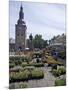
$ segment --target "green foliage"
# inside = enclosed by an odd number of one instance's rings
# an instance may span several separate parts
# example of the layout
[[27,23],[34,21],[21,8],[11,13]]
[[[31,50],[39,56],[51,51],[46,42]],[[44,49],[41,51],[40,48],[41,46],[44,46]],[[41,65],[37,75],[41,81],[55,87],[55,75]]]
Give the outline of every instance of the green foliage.
[[17,73],[14,72],[10,74],[10,82],[14,82],[18,81],[16,82],[21,81],[28,80],[29,71],[26,70],[22,72],[15,72]]
[[42,63],[36,63],[34,64],[33,65],[33,66],[38,67],[44,67],[44,64]]
[[55,36],[51,39],[52,41],[56,39],[56,36]]
[[9,59],[11,61],[19,60],[24,61],[28,60],[29,59],[30,61],[30,57],[26,56],[10,56]]
[[22,67],[25,67],[30,65],[31,64],[23,63],[22,62]]
[[39,79],[44,78],[44,74],[43,71],[37,70],[33,70],[32,73],[31,77],[32,75],[32,79]]
[[33,79],[40,79],[44,77],[44,75],[43,71],[39,70],[30,70],[32,71],[28,70],[23,70],[25,71],[16,72],[12,72],[10,73],[10,77],[9,82],[11,83],[12,82],[16,82],[28,80]]
[[44,63],[38,63],[26,64],[24,64],[23,62],[22,67],[31,66],[40,67],[44,67]]
[[16,60],[20,60],[20,57],[18,56],[11,56],[10,55],[9,60],[14,60],[12,61]]
[[37,34],[33,40],[34,48],[40,48],[41,50],[43,43],[42,36]]
[[65,68],[60,68],[59,67],[58,72],[60,72],[61,75],[65,74],[66,72]]
[[53,65],[52,67],[52,71],[54,69],[57,69],[57,65]]
[[21,65],[22,61],[20,60],[16,60],[14,61],[15,65]]
[[60,52],[59,53],[59,57],[63,58],[61,59],[66,59],[66,51],[62,51]]
[[23,61],[24,62],[27,62],[29,65],[29,63],[31,60],[31,58],[27,56],[26,57],[22,56],[13,56],[9,57],[9,63],[14,63],[16,65],[21,65]]
[[62,86],[66,85],[66,80],[60,79],[62,80],[55,80],[55,86]]
[[26,57],[25,60],[27,63],[28,65],[31,60],[31,58],[30,57]]
[[32,42],[33,38],[32,33],[31,35],[30,33],[29,40],[31,40]]
[[9,63],[9,68],[13,68],[15,65],[14,63]]
[[40,49],[44,48],[48,45],[47,40],[42,39],[42,35],[40,35],[36,34],[33,40],[33,44],[34,48],[39,48]]
[[58,70],[54,69],[52,71],[53,75],[57,77],[58,76],[62,75],[66,73],[66,70],[63,68],[59,68]]
[[48,44],[48,41],[46,40],[44,40],[43,46],[45,49]]
[[59,72],[55,69],[53,69],[52,72],[55,77],[59,76]]

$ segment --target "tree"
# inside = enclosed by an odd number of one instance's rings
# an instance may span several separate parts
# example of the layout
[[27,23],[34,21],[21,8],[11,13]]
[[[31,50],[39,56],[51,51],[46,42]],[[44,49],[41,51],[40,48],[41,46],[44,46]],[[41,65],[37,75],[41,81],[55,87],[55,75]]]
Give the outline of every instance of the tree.
[[39,48],[39,49],[43,48],[44,39],[43,41],[42,36],[43,35],[40,35],[36,34],[33,40],[34,49],[35,48]]
[[54,37],[50,40],[55,40],[56,38],[56,36],[52,36]]
[[43,46],[45,49],[48,44],[48,41],[46,40],[44,40]]
[[34,48],[40,48],[38,49],[46,48],[47,44],[48,46],[48,41],[43,39],[42,40],[42,35],[40,35],[36,34],[33,40],[33,44]]
[[32,33],[31,35],[30,33],[29,40],[31,40],[32,42],[33,38]]
[[32,34],[30,34],[29,39],[29,43],[30,45],[29,46],[30,50],[33,50],[33,38]]

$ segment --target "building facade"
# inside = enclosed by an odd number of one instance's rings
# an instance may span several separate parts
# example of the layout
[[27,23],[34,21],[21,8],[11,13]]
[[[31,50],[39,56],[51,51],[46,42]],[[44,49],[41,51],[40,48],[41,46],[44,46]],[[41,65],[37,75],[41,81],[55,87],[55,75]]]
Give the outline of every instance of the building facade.
[[23,51],[24,51],[26,47],[26,30],[27,28],[24,20],[24,16],[23,9],[22,5],[21,5],[19,13],[19,18],[16,25],[15,26],[15,51],[20,51],[18,50]]
[[66,35],[64,34],[60,35],[59,35],[55,37],[55,38],[51,40],[49,46],[52,50],[59,51],[65,51],[66,49]]
[[9,40],[9,52],[14,52],[15,50],[15,39],[11,38]]

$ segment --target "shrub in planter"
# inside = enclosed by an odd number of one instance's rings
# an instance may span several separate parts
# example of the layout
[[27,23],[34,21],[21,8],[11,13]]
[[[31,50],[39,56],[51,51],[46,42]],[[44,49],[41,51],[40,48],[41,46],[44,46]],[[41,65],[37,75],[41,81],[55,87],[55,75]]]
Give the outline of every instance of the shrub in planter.
[[55,86],[62,86],[66,85],[66,80],[61,79],[59,80],[55,80]]

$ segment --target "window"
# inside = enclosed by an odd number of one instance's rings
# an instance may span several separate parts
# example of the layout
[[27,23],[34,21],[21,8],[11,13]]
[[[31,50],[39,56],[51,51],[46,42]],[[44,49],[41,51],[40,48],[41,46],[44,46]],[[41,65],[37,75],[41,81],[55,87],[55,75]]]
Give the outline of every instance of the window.
[[23,34],[20,35],[23,36]]
[[16,35],[19,36],[19,33]]

